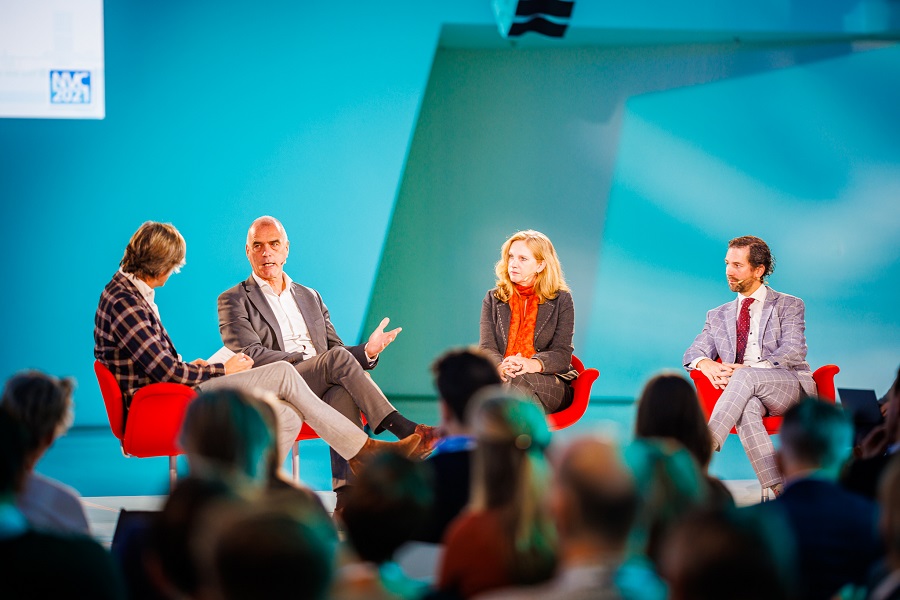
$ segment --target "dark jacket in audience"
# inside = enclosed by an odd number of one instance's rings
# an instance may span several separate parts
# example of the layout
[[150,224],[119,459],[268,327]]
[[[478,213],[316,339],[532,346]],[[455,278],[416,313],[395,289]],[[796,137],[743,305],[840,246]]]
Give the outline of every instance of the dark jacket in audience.
[[767,513],[777,511],[788,523],[795,542],[795,574],[802,599],[829,599],[848,583],[860,584],[864,582],[868,571],[883,553],[882,544],[877,530],[878,510],[874,502],[845,490],[834,482],[813,478],[805,478],[790,482],[777,500],[752,507],[748,510],[759,511],[763,519]]

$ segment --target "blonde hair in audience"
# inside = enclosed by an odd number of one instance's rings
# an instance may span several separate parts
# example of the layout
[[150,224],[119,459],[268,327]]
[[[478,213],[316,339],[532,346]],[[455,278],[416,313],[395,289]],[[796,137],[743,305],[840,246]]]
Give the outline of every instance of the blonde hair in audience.
[[499,387],[491,387],[480,393],[475,399],[473,421],[477,442],[473,463],[470,509],[476,511],[499,510],[514,547],[515,559],[511,569],[518,582],[523,584],[546,580],[555,568],[557,541],[555,526],[547,508],[547,496],[550,486],[550,468],[544,453],[551,440],[543,412],[535,404]]

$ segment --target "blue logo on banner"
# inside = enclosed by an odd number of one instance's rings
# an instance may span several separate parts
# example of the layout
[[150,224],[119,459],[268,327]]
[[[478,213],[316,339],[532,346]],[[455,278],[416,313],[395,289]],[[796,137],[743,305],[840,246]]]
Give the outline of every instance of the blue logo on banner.
[[50,75],[50,101],[54,104],[89,104],[91,100],[91,71],[65,70],[51,70]]

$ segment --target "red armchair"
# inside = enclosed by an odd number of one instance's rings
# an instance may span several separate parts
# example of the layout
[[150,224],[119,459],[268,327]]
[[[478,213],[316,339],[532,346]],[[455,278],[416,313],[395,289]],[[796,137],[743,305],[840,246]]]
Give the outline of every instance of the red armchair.
[[[690,375],[697,389],[699,399],[705,415],[708,420],[715,405],[723,390],[716,389],[702,372],[698,370],[691,370]],[[817,369],[813,374],[817,387],[817,397],[834,403],[836,398],[834,379],[835,375],[841,371],[837,365],[826,365]],[[763,418],[763,423],[767,431],[771,434],[779,433],[782,421],[782,416],[767,416]],[[734,429],[730,433],[737,433]]]
[[154,383],[141,388],[132,399],[130,407],[126,412],[124,400],[116,379],[106,366],[95,360],[94,369],[106,408],[111,430],[120,441],[123,453],[127,456],[144,457],[169,456],[170,487],[177,477],[176,456],[183,453],[177,442],[187,406],[196,395],[194,389],[186,385],[174,383]]
[[571,363],[579,374],[577,378],[573,383],[574,397],[571,405],[563,410],[547,415],[548,428],[553,431],[568,427],[580,420],[585,413],[589,403],[591,387],[599,376],[599,370],[592,368],[585,368],[580,359],[573,355]]

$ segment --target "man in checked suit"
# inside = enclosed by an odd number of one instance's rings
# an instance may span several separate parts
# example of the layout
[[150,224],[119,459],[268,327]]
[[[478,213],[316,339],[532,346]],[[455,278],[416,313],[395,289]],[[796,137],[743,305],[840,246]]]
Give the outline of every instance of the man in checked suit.
[[765,241],[753,236],[743,236],[731,240],[725,257],[726,277],[730,288],[738,298],[708,312],[704,328],[684,354],[683,361],[686,370],[701,370],[714,386],[724,390],[710,417],[709,426],[715,450],[720,450],[731,429],[735,427],[763,489],[772,489],[776,496],[783,490],[782,478],[775,461],[774,448],[762,422],[763,415],[780,415],[806,395],[815,396],[816,388],[806,357],[804,302],[799,298],[777,292],[766,285],[766,279],[774,270],[774,259]]
[[[322,298],[316,290],[294,282],[283,270],[291,246],[283,225],[273,217],[263,216],[254,221],[248,232],[245,250],[252,269],[251,277],[218,296],[219,331],[225,346],[236,352],[242,352],[252,358],[254,368],[277,361],[286,361],[292,364],[316,395],[362,428],[360,410],[376,434],[385,428],[401,439],[416,433],[422,435],[424,447],[434,443],[435,428],[409,421],[395,409],[365,371],[375,368],[380,353],[396,338],[402,328],[384,331],[389,319],[385,318],[364,344],[345,346],[336,332]],[[350,472],[345,461],[337,452],[332,452],[333,487],[337,494],[337,509],[342,509]]]

